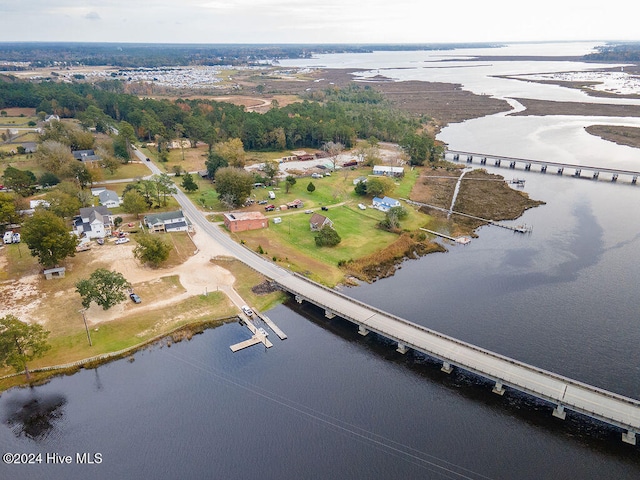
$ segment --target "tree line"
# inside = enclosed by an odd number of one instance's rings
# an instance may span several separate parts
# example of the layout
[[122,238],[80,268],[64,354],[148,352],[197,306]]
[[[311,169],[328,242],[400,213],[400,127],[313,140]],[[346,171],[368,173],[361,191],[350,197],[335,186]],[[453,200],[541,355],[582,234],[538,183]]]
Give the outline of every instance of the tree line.
[[329,88],[322,93],[321,98],[313,97],[280,108],[276,105],[265,114],[244,111],[243,107],[211,100],[159,100],[134,96],[123,92],[123,84],[112,79],[93,84],[83,83],[66,84],[51,82],[32,83],[15,80],[0,82],[0,104],[1,108],[16,107],[31,107],[40,112],[79,119],[85,127],[107,132],[121,121],[131,125],[137,139],[150,141],[189,138],[193,143],[204,142],[209,145],[234,138],[240,138],[245,149],[268,151],[302,148],[319,148],[328,141],[338,142],[349,148],[355,144],[356,139],[374,137],[382,141],[400,141],[403,137],[419,128],[419,122],[394,108],[370,87],[353,86],[345,89]]

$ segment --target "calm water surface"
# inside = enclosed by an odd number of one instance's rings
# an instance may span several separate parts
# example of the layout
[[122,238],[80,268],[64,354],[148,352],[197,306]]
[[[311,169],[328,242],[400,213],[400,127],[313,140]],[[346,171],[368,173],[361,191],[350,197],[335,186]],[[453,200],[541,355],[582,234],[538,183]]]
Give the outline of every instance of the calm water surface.
[[[170,347],[156,346],[135,355],[135,361],[123,360],[34,388],[8,391],[0,397],[0,451],[5,452],[73,455],[84,452],[102,454],[101,465],[0,465],[0,478],[30,479],[195,478],[316,478],[627,479],[640,478],[639,449],[620,442],[620,432],[569,412],[565,422],[551,417],[551,406],[509,391],[502,398],[490,393],[491,385],[459,370],[448,376],[427,358],[415,354],[399,355],[390,344],[372,334],[362,339],[351,325],[338,319],[326,320],[314,307],[291,304],[275,307],[269,314],[290,337],[268,350],[256,346],[233,355],[228,346],[249,337],[246,328],[232,323]],[[345,291],[350,295],[434,329],[509,356],[629,396],[640,398],[640,302],[638,298],[640,244],[638,186],[489,168],[508,177],[526,178],[526,192],[547,204],[529,211],[518,221],[533,225],[532,235],[520,235],[494,227],[483,227],[469,246],[451,246],[449,252],[406,262],[393,278]],[[507,132],[510,125],[530,133],[532,127],[486,122],[467,136],[462,126],[452,126],[448,134],[452,148],[484,148],[483,137],[492,127]],[[599,154],[600,162],[617,162],[630,168],[639,159],[636,150],[625,154],[601,140],[588,150]],[[572,151],[565,133],[530,141],[522,156],[537,158],[547,148]],[[520,155],[520,135],[505,136],[501,149]],[[539,128],[551,132],[555,119],[546,119]]]

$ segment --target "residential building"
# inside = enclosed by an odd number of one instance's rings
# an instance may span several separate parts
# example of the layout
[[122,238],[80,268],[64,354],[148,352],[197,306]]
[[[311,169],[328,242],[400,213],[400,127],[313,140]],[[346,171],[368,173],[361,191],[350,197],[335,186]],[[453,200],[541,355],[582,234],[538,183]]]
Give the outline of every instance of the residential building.
[[260,212],[232,212],[223,214],[225,226],[232,232],[236,232],[259,229],[268,228],[268,219]]
[[101,206],[97,207],[80,208],[80,215],[75,217],[73,222],[74,228],[74,232],[80,237],[85,236],[89,238],[102,238],[111,235],[113,224],[112,214],[106,206]]
[[115,191],[107,190],[106,189],[100,192],[98,196],[100,204],[109,208],[114,208],[119,207],[121,202],[120,199]]
[[382,165],[375,165],[373,168],[373,174],[380,176],[387,176],[400,177],[404,175],[404,167],[397,167]]
[[318,213],[314,213],[310,219],[310,227],[311,231],[319,231],[325,226],[333,227],[333,222],[328,218]]
[[190,227],[190,223],[181,210],[178,211],[157,213],[145,216],[143,220],[145,225],[146,225],[151,233],[162,232],[166,232],[187,231]]
[[79,161],[86,162],[100,160],[100,156],[96,155],[94,150],[79,150],[71,152],[75,159]]
[[372,207],[377,209],[383,212],[387,212],[392,208],[402,206],[398,200],[385,196],[384,198],[374,197],[372,201]]

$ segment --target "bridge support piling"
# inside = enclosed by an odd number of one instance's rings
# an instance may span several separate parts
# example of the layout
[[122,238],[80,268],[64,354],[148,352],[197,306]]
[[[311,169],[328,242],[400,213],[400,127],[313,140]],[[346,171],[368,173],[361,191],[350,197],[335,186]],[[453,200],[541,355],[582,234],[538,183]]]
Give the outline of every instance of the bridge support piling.
[[328,310],[325,310],[325,317],[329,319],[335,318],[336,314]]
[[525,171],[530,171],[531,167],[531,163],[527,163],[526,165],[525,163]]
[[547,171],[547,165],[543,165],[541,168],[541,173],[546,173]]
[[358,329],[358,333],[363,336],[366,336],[369,332],[363,325],[359,325]]
[[504,386],[503,386],[502,382],[499,381],[498,380],[492,390],[492,392],[498,395],[502,396],[505,392]]
[[487,159],[487,157],[483,157],[480,162],[481,164],[482,165],[486,165]]
[[453,159],[455,161],[459,161],[459,154],[454,154]]
[[558,404],[555,409],[554,409],[552,414],[554,417],[559,418],[563,420],[566,418],[566,413],[564,410],[564,406],[560,404]]
[[510,164],[509,168],[511,169],[515,169],[516,163],[517,162],[514,161],[510,162]]
[[639,177],[634,175],[632,178],[632,179],[631,183],[634,184],[638,183],[637,182],[637,178]]
[[576,169],[574,175],[576,177],[580,177],[581,175],[581,169]]
[[498,166],[499,167],[501,163],[501,160],[500,159],[496,159],[494,163],[494,166]]
[[612,177],[612,182],[616,182],[618,178],[618,174],[616,173],[614,173]]
[[295,295],[295,299],[297,303],[301,304],[303,302],[303,298],[301,296]]
[[451,364],[447,362],[443,362],[443,364],[441,370],[442,371],[445,373],[450,374],[453,370],[453,368]]
[[564,168],[563,167],[559,167],[557,173],[558,175],[562,175],[564,170]]
[[597,171],[596,170],[593,174],[593,179],[596,180],[597,180],[599,176],[599,172]]
[[472,155],[468,155],[466,161],[468,163],[472,163],[473,159],[473,156]]
[[629,431],[622,433],[622,441],[624,442],[635,446],[636,444],[636,432],[632,430],[629,430]]
[[408,348],[405,344],[399,343],[397,348],[396,351],[402,354],[406,354],[407,353],[409,349]]

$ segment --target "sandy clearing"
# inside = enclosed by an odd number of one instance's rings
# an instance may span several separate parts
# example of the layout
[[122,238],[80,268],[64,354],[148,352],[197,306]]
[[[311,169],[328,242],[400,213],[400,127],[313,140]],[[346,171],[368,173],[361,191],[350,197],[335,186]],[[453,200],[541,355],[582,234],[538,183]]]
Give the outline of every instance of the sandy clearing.
[[[158,309],[184,300],[192,296],[218,290],[225,292],[238,307],[244,303],[233,287],[236,278],[227,270],[210,262],[212,258],[229,255],[227,251],[207,236],[196,230],[192,237],[195,244],[194,253],[186,262],[175,267],[155,269],[140,265],[133,255],[134,246],[130,243],[121,245],[108,244],[77,255],[86,255],[89,265],[102,265],[106,263],[108,268],[122,273],[128,281],[134,285],[159,279],[165,277],[177,275],[185,291],[179,291],[160,300],[134,305],[137,312]],[[47,323],[49,319],[42,318],[38,313],[40,295],[38,285],[42,281],[40,273],[21,277],[19,280],[6,282],[0,286],[0,316],[11,314],[40,323]],[[87,311],[87,321],[92,325],[117,319],[130,314],[133,306],[130,302],[123,302],[106,311],[93,303]],[[56,297],[75,291],[71,289],[54,293]]]

